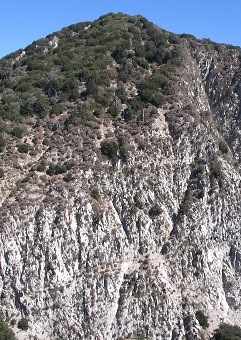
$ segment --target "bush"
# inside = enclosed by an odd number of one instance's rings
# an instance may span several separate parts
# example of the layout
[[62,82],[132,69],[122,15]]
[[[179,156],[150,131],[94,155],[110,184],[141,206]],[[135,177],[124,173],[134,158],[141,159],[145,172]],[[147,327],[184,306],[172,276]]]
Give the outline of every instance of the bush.
[[12,136],[19,138],[22,138],[24,134],[24,130],[20,127],[16,126],[18,127],[14,127],[11,132]]
[[200,310],[198,310],[195,315],[201,327],[205,329],[209,327],[208,318],[208,317],[204,315],[204,313]]
[[0,133],[4,132],[5,128],[5,127],[1,122],[0,124]]
[[122,145],[119,150],[119,154],[121,159],[123,162],[127,162],[129,154],[129,150],[130,151],[128,146],[126,145]]
[[184,202],[180,204],[179,209],[179,214],[184,215],[186,215],[188,211],[188,206],[186,202]]
[[161,211],[160,205],[159,207],[156,203],[154,206],[153,205],[149,211],[149,215],[152,219],[153,218],[161,214],[162,210]]
[[22,330],[28,330],[28,319],[26,318],[22,318],[18,323],[17,327]]
[[110,158],[113,158],[117,156],[117,152],[119,147],[118,146],[117,142],[116,142],[113,140],[106,140],[101,143],[101,150],[102,154]]
[[39,164],[38,164],[36,168],[36,171],[41,172],[45,172],[46,168],[45,164],[41,164],[43,163]]
[[6,141],[1,137],[0,138],[0,150],[4,150],[3,149],[6,145]]
[[217,179],[221,177],[222,175],[222,171],[220,165],[216,163],[217,164],[213,164],[211,170],[212,171],[212,175]]
[[212,339],[221,340],[236,340],[241,339],[241,328],[237,326],[233,326],[224,323],[220,325],[219,329],[216,330]]
[[63,104],[59,103],[60,104],[54,104],[51,109],[50,112],[50,114],[58,115],[62,113],[63,113],[64,109],[65,111],[65,106]]
[[98,201],[100,198],[99,190],[97,188],[93,188],[90,193],[91,197]]
[[4,176],[4,171],[1,167],[0,169],[0,178],[3,178]]
[[113,116],[113,117],[117,117],[119,113],[119,109],[118,106],[114,105],[112,105],[108,108],[107,112]]
[[8,326],[7,322],[5,321],[4,320],[2,316],[0,316],[0,339],[9,340],[14,340],[16,339],[14,334],[13,332]]
[[49,167],[46,172],[47,174],[47,175],[51,176],[61,174],[66,173],[68,169],[67,169],[65,164],[55,164],[51,163],[49,166]]
[[46,138],[45,138],[42,143],[43,145],[48,146],[49,146],[49,140]]
[[20,144],[17,146],[17,150],[21,153],[28,153],[29,149],[28,144],[24,143],[25,144]]
[[222,140],[219,144],[219,150],[224,154],[228,153],[228,148],[227,144],[223,141]]

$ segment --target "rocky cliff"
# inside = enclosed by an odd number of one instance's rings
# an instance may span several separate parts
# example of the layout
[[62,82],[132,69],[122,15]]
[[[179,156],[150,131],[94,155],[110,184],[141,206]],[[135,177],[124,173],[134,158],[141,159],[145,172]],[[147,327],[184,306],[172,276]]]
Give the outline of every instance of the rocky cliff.
[[[240,178],[240,98],[240,49],[203,40],[199,41],[188,35],[177,36],[157,28],[144,18],[109,14],[94,22],[75,25],[49,36],[2,60],[1,84],[1,194],[0,283],[2,312],[13,326],[17,338],[58,339],[209,339],[212,332],[223,321],[240,326],[240,276],[241,260],[240,237]],[[208,317],[209,327],[204,330],[197,317],[197,311],[201,311]],[[28,331],[18,330],[14,325],[25,316],[29,321]]]

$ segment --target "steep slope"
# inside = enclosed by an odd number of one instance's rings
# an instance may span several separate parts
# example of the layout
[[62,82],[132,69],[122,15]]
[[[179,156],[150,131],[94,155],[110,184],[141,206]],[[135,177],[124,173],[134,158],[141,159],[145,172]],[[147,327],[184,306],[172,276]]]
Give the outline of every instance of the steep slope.
[[[162,30],[150,23],[144,17],[108,14],[93,22],[77,24],[49,36],[1,60],[0,84],[1,96],[0,114],[1,118],[1,225],[0,253],[1,263],[1,304],[4,315],[13,324],[26,316],[29,320],[29,331],[18,331],[18,337],[35,336],[39,339],[122,339],[130,338],[175,339],[207,338],[222,320],[240,325],[240,155],[240,49],[207,41],[199,41],[189,35],[177,36]],[[210,328],[202,330],[195,313],[200,310],[209,317]]]

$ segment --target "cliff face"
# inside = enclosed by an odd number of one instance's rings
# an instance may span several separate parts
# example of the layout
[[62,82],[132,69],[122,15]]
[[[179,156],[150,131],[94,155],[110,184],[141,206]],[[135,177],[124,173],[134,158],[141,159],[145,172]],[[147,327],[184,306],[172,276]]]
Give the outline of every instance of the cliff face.
[[[11,157],[11,152],[18,142],[9,138],[10,145],[2,154],[2,165],[6,174],[1,181],[2,196],[0,253],[1,267],[0,285],[2,310],[8,320],[19,320],[23,315],[29,319],[28,332],[18,331],[17,336],[21,339],[31,335],[41,339],[123,339],[130,337],[156,339],[208,338],[212,331],[223,321],[240,325],[240,268],[241,264],[240,233],[240,96],[240,50],[226,45],[218,45],[208,41],[199,41],[187,35],[178,39],[179,62],[175,64],[175,72],[172,76],[172,93],[167,95],[165,104],[145,102],[137,118],[125,119],[128,102],[143,90],[134,79],[120,80],[113,74],[110,88],[125,87],[127,102],[118,102],[118,113],[111,118],[108,109],[94,120],[70,127],[69,122],[75,102],[69,99],[67,108],[59,115],[43,117],[43,123],[37,126],[34,114],[21,124],[27,131],[24,142],[35,148],[36,153],[21,153],[15,162]],[[204,331],[195,317],[199,309],[209,317],[209,328]],[[164,64],[148,59],[149,67],[140,74],[150,76]],[[63,156],[70,164],[67,175],[53,169],[53,165],[63,162]],[[111,153],[103,149],[104,140],[117,141],[118,151]],[[47,164],[47,171],[41,171],[35,167],[41,163]],[[79,83],[79,93],[85,84]],[[50,143],[42,143],[47,136]],[[118,62],[112,62],[118,71]],[[170,43],[169,51],[175,46]],[[78,105],[87,100],[82,98]]]

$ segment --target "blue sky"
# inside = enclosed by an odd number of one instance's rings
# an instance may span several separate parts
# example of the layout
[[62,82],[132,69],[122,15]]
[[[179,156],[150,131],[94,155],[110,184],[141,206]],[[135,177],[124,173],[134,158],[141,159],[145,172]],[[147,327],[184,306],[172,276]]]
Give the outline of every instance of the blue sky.
[[0,57],[25,47],[33,41],[42,38],[51,33],[72,24],[83,21],[94,20],[104,14],[111,12],[121,12],[132,15],[138,14],[142,15],[162,28],[175,33],[189,33],[194,35],[199,38],[209,38],[213,41],[241,46],[241,0],[164,0],[84,0],[17,0],[1,0],[0,7]]

